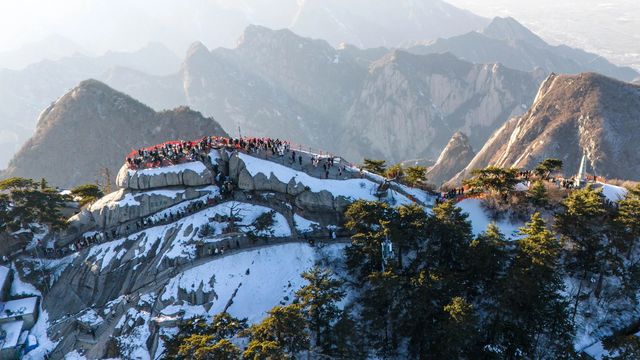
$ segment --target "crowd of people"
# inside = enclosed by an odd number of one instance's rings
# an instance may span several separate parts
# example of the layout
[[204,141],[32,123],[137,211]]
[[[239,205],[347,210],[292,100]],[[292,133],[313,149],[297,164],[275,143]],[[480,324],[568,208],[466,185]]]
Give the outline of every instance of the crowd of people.
[[464,196],[465,192],[465,191],[464,187],[460,187],[458,188],[454,188],[448,191],[446,191],[439,193],[435,200],[435,203],[438,204],[445,202],[449,200]]
[[[132,170],[167,166],[194,161],[204,160],[211,150],[225,148],[231,150],[241,151],[249,154],[281,157],[284,164],[286,156],[291,166],[297,165],[302,169],[304,165],[303,152],[292,149],[290,142],[266,137],[251,137],[233,138],[214,136],[208,136],[196,141],[178,141],[168,142],[147,148],[142,148],[132,152],[126,158],[127,166]],[[334,156],[323,156],[311,153],[310,164],[314,169],[322,166],[321,178],[330,179],[331,169],[336,169],[336,177],[341,179],[348,169],[344,164],[337,164]],[[226,179],[221,178],[219,173],[216,178],[216,184],[221,187],[222,191],[228,193],[233,190],[231,182]]]
[[[132,152],[126,157],[126,161],[130,169],[135,169],[152,168],[173,165],[181,163],[200,160],[205,156],[213,149],[217,149],[224,148],[244,151],[248,153],[269,152],[273,155],[283,156],[290,151],[291,146],[290,142],[278,139],[253,137],[234,138],[215,136],[208,136],[199,140],[193,141],[172,141],[146,148],[142,148]],[[291,156],[294,162],[296,160],[294,151]],[[302,157],[300,156],[298,161],[302,162]]]

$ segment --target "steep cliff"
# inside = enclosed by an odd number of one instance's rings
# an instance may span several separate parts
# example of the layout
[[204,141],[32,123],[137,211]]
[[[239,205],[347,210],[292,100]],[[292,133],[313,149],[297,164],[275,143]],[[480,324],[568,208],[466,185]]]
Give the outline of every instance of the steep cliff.
[[474,157],[475,153],[472,148],[466,135],[460,132],[456,132],[449,141],[449,142],[437,160],[436,164],[428,169],[427,176],[428,181],[434,184],[439,185],[446,181],[450,180],[454,176],[460,171],[464,169]]
[[640,156],[637,141],[640,135],[640,86],[622,82],[598,74],[587,73],[576,75],[551,75],[542,85],[531,108],[522,116],[511,119],[496,131],[467,167],[453,179],[458,182],[473,169],[491,165],[532,169],[538,162],[548,157],[560,158],[564,163],[563,171],[567,175],[574,175],[577,171],[583,154],[587,155],[590,172],[602,177],[636,180],[640,179]]

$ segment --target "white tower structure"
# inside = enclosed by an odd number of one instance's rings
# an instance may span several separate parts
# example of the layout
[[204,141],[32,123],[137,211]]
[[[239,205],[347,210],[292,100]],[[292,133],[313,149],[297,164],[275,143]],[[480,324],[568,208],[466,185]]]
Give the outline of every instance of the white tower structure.
[[585,181],[586,179],[586,168],[587,164],[586,163],[587,159],[586,154],[583,153],[578,173],[575,178],[575,182],[574,183],[575,187],[581,187],[584,180]]

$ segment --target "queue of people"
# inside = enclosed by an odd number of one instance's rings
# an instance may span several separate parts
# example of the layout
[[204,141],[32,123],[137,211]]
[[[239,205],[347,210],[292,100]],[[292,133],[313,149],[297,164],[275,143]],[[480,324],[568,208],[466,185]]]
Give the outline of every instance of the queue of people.
[[458,188],[454,188],[448,191],[443,192],[439,193],[435,200],[435,203],[438,204],[445,202],[449,200],[464,196],[465,192],[465,191],[464,187],[460,187]]

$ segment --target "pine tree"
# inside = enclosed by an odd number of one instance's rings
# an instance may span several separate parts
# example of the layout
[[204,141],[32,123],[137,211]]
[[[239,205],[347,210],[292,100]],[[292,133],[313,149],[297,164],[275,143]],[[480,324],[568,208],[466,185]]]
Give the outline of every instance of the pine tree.
[[396,164],[386,169],[385,174],[386,178],[391,179],[400,180],[403,178],[404,174],[404,170],[401,164]]
[[241,352],[239,348],[228,340],[244,331],[247,327],[247,320],[234,318],[225,312],[215,315],[209,324],[203,317],[194,318],[180,325],[179,330],[175,336],[163,336],[165,347],[165,358],[177,360],[188,359],[196,359],[200,360],[209,359],[214,359],[233,360],[240,359]]
[[302,307],[299,303],[285,306],[277,306],[268,311],[268,316],[259,323],[250,327],[245,333],[249,335],[250,341],[243,355],[244,358],[253,359],[267,359],[296,358],[297,354],[309,348],[309,336],[307,330],[307,322],[303,314]]
[[215,341],[213,335],[192,335],[184,340],[179,348],[178,355],[184,359],[203,360],[241,360],[242,351],[235,345],[226,339]]
[[549,203],[549,201],[546,187],[542,181],[535,181],[531,186],[527,193],[527,197],[533,206],[540,208],[546,207]]
[[317,266],[302,274],[302,278],[309,283],[296,292],[296,299],[300,304],[306,315],[309,325],[315,336],[315,343],[325,354],[329,351],[331,345],[329,341],[330,334],[326,333],[330,331],[330,325],[337,319],[340,314],[337,304],[346,295],[341,289],[343,283],[333,277],[330,270],[321,268]]
[[438,205],[433,208],[433,216],[429,219],[427,230],[429,237],[424,259],[426,260],[430,267],[446,268],[454,271],[461,271],[464,267],[462,263],[472,239],[471,225],[466,214],[451,201],[447,201]]
[[416,187],[421,187],[426,185],[427,180],[426,176],[427,172],[427,168],[423,166],[410,166],[405,171],[405,175],[404,180],[409,186]]
[[380,175],[384,175],[386,171],[386,162],[385,160],[381,160],[367,159],[365,157],[364,162],[363,169],[372,173]]
[[347,310],[342,310],[332,329],[330,341],[332,345],[329,355],[337,359],[362,360],[366,359],[366,353],[365,344],[361,335],[364,332],[359,323],[354,320]]
[[394,272],[392,268],[382,272],[377,272],[371,273],[368,277],[367,287],[363,289],[359,302],[362,306],[361,314],[362,318],[362,327],[365,331],[369,347],[376,351],[379,356],[383,358],[387,358],[395,356],[399,345],[399,322],[401,299],[403,299],[402,289],[404,284],[403,279]]
[[640,359],[640,337],[634,334],[629,335],[622,335],[609,337],[603,341],[603,345],[608,353],[603,355],[602,360],[631,360]]
[[491,223],[485,231],[474,239],[470,244],[466,262],[468,267],[464,276],[467,287],[467,294],[471,300],[477,299],[482,305],[478,307],[489,321],[501,310],[495,306],[494,300],[501,292],[510,258],[509,245],[505,237],[494,223]]
[[14,231],[27,227],[33,223],[37,223],[47,225],[53,230],[59,230],[65,228],[67,224],[60,211],[64,205],[67,198],[54,189],[48,187],[41,190],[39,184],[30,179],[20,178],[15,177],[0,181],[0,191],[4,192],[0,198],[0,218],[4,220],[0,224],[0,230],[7,229]]
[[418,251],[422,245],[426,242],[426,233],[428,221],[428,217],[423,208],[415,203],[410,205],[403,205],[391,212],[391,218],[382,225],[385,231],[385,236],[389,236],[392,242],[397,260],[398,267],[403,268],[404,263],[403,258],[407,253]]
[[618,202],[618,211],[613,222],[616,226],[616,247],[629,257],[635,251],[637,242],[640,240],[640,185],[637,185],[637,187],[629,191],[625,198]]
[[503,312],[499,299],[509,285],[506,282],[507,271],[511,262],[511,245],[495,224],[491,223],[484,232],[479,235],[471,242],[467,260],[468,268],[464,276],[467,290],[466,295],[468,300],[474,304],[474,310],[477,315],[477,328],[482,330],[475,336],[476,341],[470,348],[470,352],[476,354],[480,358],[490,359],[494,357],[485,345],[494,344]]
[[519,181],[517,178],[518,169],[506,169],[494,166],[490,166],[484,169],[477,169],[472,171],[472,178],[465,180],[463,183],[471,188],[472,191],[479,192],[493,192],[505,198],[512,191],[514,187]]
[[572,350],[571,340],[573,331],[569,321],[568,304],[560,294],[564,287],[561,276],[559,261],[561,245],[555,235],[547,229],[544,221],[537,212],[520,232],[524,236],[517,242],[517,253],[513,264],[509,270],[507,281],[508,286],[500,299],[503,312],[498,331],[491,346],[500,349],[506,358],[566,358],[571,356]]
[[555,216],[555,226],[559,234],[569,243],[568,260],[567,268],[579,277],[580,283],[575,298],[572,318],[575,318],[584,283],[590,273],[602,277],[607,271],[607,259],[610,249],[605,237],[607,221],[605,217],[607,215],[600,192],[594,190],[590,185],[585,188],[573,191],[562,203],[564,209]]
[[380,271],[382,267],[382,258],[381,245],[385,238],[385,234],[383,224],[388,223],[394,216],[394,210],[384,203],[378,202],[363,201],[359,200],[351,204],[345,213],[345,228],[355,233],[351,238],[351,244],[345,249],[346,263],[348,268],[360,282],[364,282],[368,275],[376,271]]
[[[456,297],[464,298],[469,287],[464,278],[467,271],[470,245],[472,240],[471,227],[465,214],[451,202],[446,202],[433,208],[433,215],[428,218],[425,234],[427,239],[420,247],[414,260],[407,266],[408,278],[401,291],[396,291],[397,296],[405,297],[399,301],[401,312],[399,331],[408,338],[409,352],[416,358],[424,357],[426,353],[432,358],[456,358],[465,347],[451,337],[453,333],[460,330],[445,308],[452,310],[449,306]],[[473,336],[463,336],[465,345],[473,343]],[[466,323],[468,329],[474,328]]]
[[100,198],[104,196],[104,195],[98,186],[93,184],[84,184],[71,189],[71,194],[75,197],[79,197],[80,199],[79,203],[81,207],[85,207],[84,206],[94,202]]
[[547,158],[538,164],[534,170],[537,175],[544,179],[548,179],[551,173],[555,171],[558,171],[562,169],[563,164],[562,160],[553,158]]

